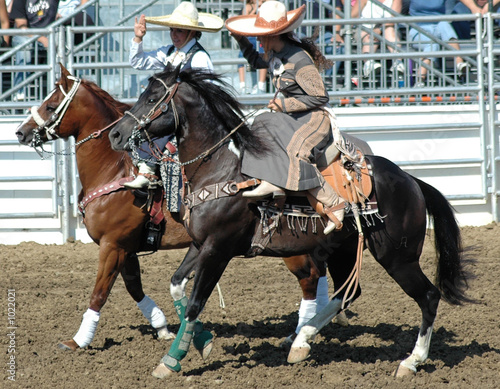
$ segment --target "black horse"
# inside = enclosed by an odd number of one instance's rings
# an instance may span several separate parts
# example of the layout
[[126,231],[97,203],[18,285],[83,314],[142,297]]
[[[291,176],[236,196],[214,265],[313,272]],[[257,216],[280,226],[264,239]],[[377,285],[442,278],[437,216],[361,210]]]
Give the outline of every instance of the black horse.
[[[266,153],[272,147],[246,125],[240,106],[219,76],[198,71],[182,72],[168,68],[150,79],[148,86],[132,109],[117,124],[109,135],[113,146],[116,150],[130,149],[146,131],[150,136],[173,134],[177,137],[185,182],[185,224],[194,241],[186,256],[197,260],[193,288],[185,312],[185,319],[171,348],[153,374],[161,378],[180,369],[180,360],[185,356],[200,313],[227,265],[234,256],[255,254],[254,245],[256,235],[262,236],[263,212],[254,201],[243,198],[240,194],[251,178],[241,174],[241,163],[244,153]],[[349,282],[351,272],[359,266],[356,262],[360,232],[364,233],[364,244],[376,259],[409,296],[415,300],[421,309],[423,318],[418,338],[412,354],[400,363],[395,375],[411,374],[427,358],[432,330],[440,298],[457,305],[469,301],[464,293],[468,283],[463,267],[460,231],[449,203],[438,190],[406,173],[387,159],[376,156],[366,156],[372,171],[373,192],[370,199],[378,204],[377,217],[361,217],[361,232],[352,217],[346,217],[342,231],[323,236],[321,229],[307,228],[299,230],[290,225],[290,220],[278,213],[273,221],[278,226],[259,254],[270,256],[287,256],[308,253],[327,262],[337,293],[327,306],[303,327],[293,343],[288,359],[292,363],[305,359],[309,354],[309,343],[318,331],[360,294],[359,284]],[[437,287],[433,285],[420,269],[419,261],[426,233],[426,212],[433,218],[437,257]],[[179,287],[186,271],[182,264],[172,278],[171,291]],[[347,292],[351,299],[344,305]]]

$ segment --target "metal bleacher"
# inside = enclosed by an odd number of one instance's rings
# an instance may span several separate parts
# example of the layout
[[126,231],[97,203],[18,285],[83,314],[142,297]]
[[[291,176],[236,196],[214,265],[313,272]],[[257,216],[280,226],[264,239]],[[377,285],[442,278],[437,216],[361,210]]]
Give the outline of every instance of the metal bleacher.
[[[333,105],[342,105],[354,96],[361,97],[399,97],[393,104],[412,101],[440,103],[428,97],[439,96],[441,101],[451,99],[456,102],[479,98],[479,89],[488,70],[483,61],[487,28],[489,22],[493,23],[494,13],[482,18],[478,15],[448,15],[440,17],[411,18],[399,15],[388,9],[395,16],[391,19],[398,25],[401,44],[393,54],[386,48],[394,44],[369,31],[373,38],[381,41],[379,51],[370,55],[361,53],[360,31],[366,23],[383,24],[384,19],[350,19],[329,3],[322,1],[307,1],[307,15],[314,15],[313,9],[319,9],[320,18],[316,19],[306,18],[303,25],[305,35],[317,35],[317,43],[329,59],[342,64],[339,72],[324,72],[324,79],[331,93]],[[2,64],[2,82],[0,92],[0,108],[4,114],[13,113],[17,110],[30,107],[30,101],[39,101],[47,92],[47,85],[52,86],[58,74],[58,61],[62,63],[79,75],[92,79],[119,99],[133,101],[140,93],[142,84],[147,77],[144,73],[132,70],[128,63],[129,42],[133,36],[133,20],[141,13],[148,15],[169,14],[178,3],[173,0],[163,1],[153,0],[146,3],[120,0],[91,0],[81,8],[90,15],[95,22],[95,26],[75,26],[72,16],[59,20],[49,28],[29,31],[11,30],[11,34],[47,34],[52,43],[47,51],[34,48],[35,63],[20,68],[15,62],[15,53],[23,48],[16,47],[3,50],[0,57]],[[430,66],[427,81],[422,90],[414,89],[419,81],[415,71],[422,64],[420,55],[406,39],[409,27],[424,20],[428,21],[445,20],[451,21],[464,20],[471,24],[475,33],[474,39],[461,42],[461,52],[451,52],[452,48],[445,42],[441,42],[441,49],[430,55],[442,59],[440,66]],[[236,65],[245,61],[237,56],[237,46],[224,28],[219,34],[204,34],[201,41],[210,53],[217,72],[225,75],[232,85],[238,87]],[[200,1],[196,4],[201,11],[211,12],[224,18],[241,13],[242,1],[233,0],[229,1]],[[151,26],[145,41],[146,48],[156,48],[169,42],[168,32],[164,28]],[[383,65],[378,74],[368,77],[362,74],[363,60],[368,58],[379,61]],[[466,58],[471,67],[465,76],[456,73],[453,60],[456,54]],[[16,70],[25,70],[32,73],[23,85],[13,87],[13,78]],[[389,70],[394,59],[402,59],[405,66],[405,72],[402,77],[396,77]],[[332,29],[340,24],[345,42],[342,46],[330,40]],[[249,104],[261,104],[265,98],[252,96],[240,96]],[[27,85],[26,101],[16,99],[17,91]],[[291,8],[299,6],[303,1],[295,0],[289,2]],[[83,36],[83,42],[75,43],[74,35]],[[498,81],[500,73],[493,68],[493,78]],[[427,99],[420,100],[424,91]],[[267,92],[273,92],[270,84]]]

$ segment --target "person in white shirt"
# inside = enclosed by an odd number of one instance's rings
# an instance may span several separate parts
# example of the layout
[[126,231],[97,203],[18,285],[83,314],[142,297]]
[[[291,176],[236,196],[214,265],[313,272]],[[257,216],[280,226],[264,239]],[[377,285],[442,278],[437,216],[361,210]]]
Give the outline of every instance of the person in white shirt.
[[[130,49],[129,61],[132,67],[139,70],[162,70],[169,64],[176,66],[181,65],[181,72],[191,68],[204,69],[210,72],[214,70],[212,62],[207,52],[198,41],[202,32],[217,32],[223,27],[224,23],[222,19],[217,16],[206,13],[198,12],[192,3],[186,1],[181,3],[174,10],[171,15],[156,17],[146,17],[142,14],[139,19],[135,18],[134,35]],[[155,181],[157,177],[156,170],[157,164],[150,162],[146,162],[151,156],[142,150],[149,150],[148,143],[138,149],[140,160],[137,164],[140,171],[134,181],[125,184],[126,187],[135,189],[148,187],[151,181]],[[146,33],[146,23],[150,23],[170,27],[171,44],[146,53],[143,48],[143,39]],[[153,140],[159,150],[164,150],[169,138],[164,136]]]
[[[139,19],[135,21],[134,32],[135,36],[132,41],[129,58],[131,66],[140,70],[163,70],[168,63],[176,66],[182,62],[183,66],[181,71],[191,67],[213,71],[213,65],[208,54],[198,41],[202,32],[218,32],[223,26],[223,20],[217,16],[206,13],[198,12],[192,3],[187,1],[180,3],[171,15],[156,17],[146,17],[142,14]],[[170,27],[171,45],[163,46],[153,51],[143,52],[143,39],[146,33],[146,22],[163,26]]]

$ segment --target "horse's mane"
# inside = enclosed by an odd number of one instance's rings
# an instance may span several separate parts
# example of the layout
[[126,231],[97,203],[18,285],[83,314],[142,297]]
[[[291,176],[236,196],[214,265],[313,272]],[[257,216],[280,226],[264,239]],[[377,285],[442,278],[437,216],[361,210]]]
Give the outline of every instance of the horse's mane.
[[[93,93],[96,97],[102,101],[105,105],[108,108],[119,117],[123,116],[124,112],[130,109],[131,105],[121,102],[115,99],[107,92],[101,88],[93,82],[88,80],[82,79],[81,81],[83,86],[89,91]],[[126,170],[130,170],[132,166],[132,161],[127,152],[121,152],[120,155],[121,155],[120,159],[124,165]],[[107,141],[108,139],[107,135],[106,137]]]
[[[268,148],[260,136],[257,135],[255,131],[251,131],[247,125],[243,111],[243,106],[234,96],[230,91],[232,88],[228,83],[223,80],[221,75],[198,69],[192,69],[180,72],[178,75],[179,80],[190,85],[205,103],[208,107],[206,115],[216,117],[221,125],[211,129],[211,131],[223,131],[222,137],[238,126],[240,126],[236,132],[232,135],[232,138],[238,148],[242,150],[247,150],[252,153],[259,154],[266,152]],[[164,79],[173,70],[168,66],[165,71],[157,76]],[[210,123],[209,119],[206,123]]]
[[97,97],[104,102],[105,105],[119,116],[122,116],[125,111],[130,109],[131,105],[121,102],[115,99],[107,92],[98,86],[94,82],[87,80],[82,80],[82,84]]

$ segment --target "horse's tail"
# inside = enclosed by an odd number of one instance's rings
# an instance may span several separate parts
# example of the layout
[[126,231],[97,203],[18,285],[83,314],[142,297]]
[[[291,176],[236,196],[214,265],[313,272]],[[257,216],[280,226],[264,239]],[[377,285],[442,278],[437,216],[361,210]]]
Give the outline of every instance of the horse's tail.
[[468,277],[463,268],[463,253],[460,229],[455,218],[454,211],[452,207],[442,193],[430,185],[414,177],[424,196],[426,204],[427,211],[434,224],[435,244],[436,252],[438,256],[438,264],[436,278],[437,285],[445,301],[455,305],[460,305],[465,302],[471,302],[473,301],[464,294],[468,286]]

